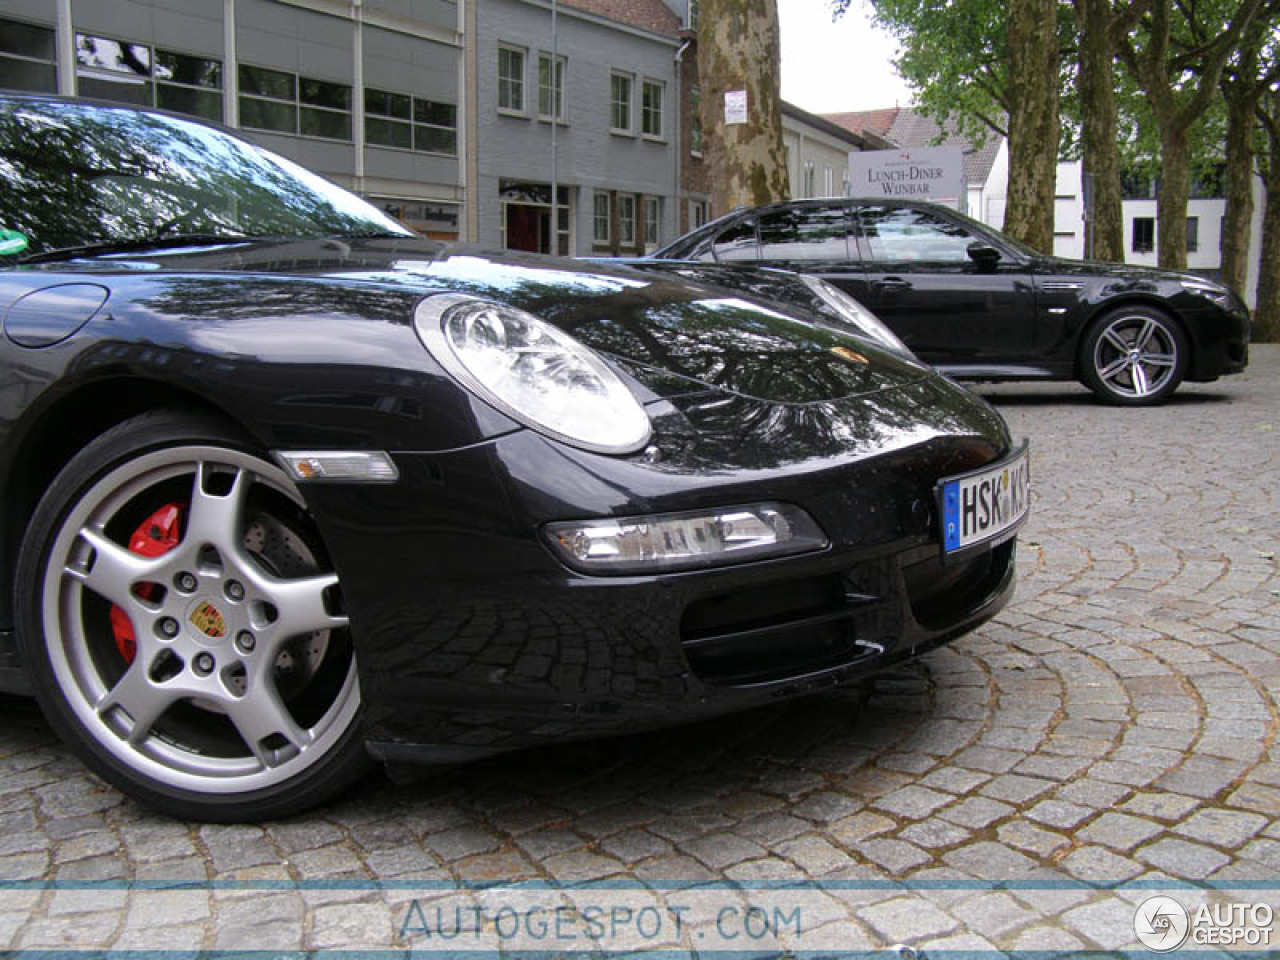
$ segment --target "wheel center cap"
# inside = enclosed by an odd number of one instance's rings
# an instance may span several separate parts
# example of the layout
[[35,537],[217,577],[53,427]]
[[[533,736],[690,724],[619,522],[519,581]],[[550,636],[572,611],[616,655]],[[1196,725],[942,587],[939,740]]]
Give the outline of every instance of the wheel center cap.
[[228,633],[228,626],[224,614],[209,599],[201,599],[195,603],[188,614],[188,621],[203,638],[216,641],[224,639]]

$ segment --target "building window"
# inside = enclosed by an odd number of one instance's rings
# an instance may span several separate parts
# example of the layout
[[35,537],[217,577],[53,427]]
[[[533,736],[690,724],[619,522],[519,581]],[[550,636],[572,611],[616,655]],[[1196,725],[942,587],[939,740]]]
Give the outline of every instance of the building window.
[[223,120],[221,60],[198,57],[85,34],[75,36],[77,67],[77,88],[80,95],[147,106],[157,106],[174,111],[217,121]]
[[1198,252],[1198,223],[1199,217],[1187,217],[1186,224],[1186,243],[1187,253]]
[[539,54],[538,75],[538,114],[541,119],[564,121],[563,104],[563,88],[566,59],[562,56],[555,57],[554,68],[551,54]]
[[815,188],[815,166],[813,161],[805,161],[804,166],[804,176],[803,193],[804,197],[809,198],[814,196]]
[[365,94],[365,136],[367,144],[409,150],[413,149],[413,100],[411,96],[366,87]]
[[636,220],[635,199],[634,195],[619,195],[619,232],[620,242],[624,245],[634,245],[636,237]]
[[611,128],[612,132],[630,134],[632,130],[631,112],[632,108],[632,91],[633,79],[631,75],[614,72],[611,76]]
[[659,240],[661,221],[661,201],[659,197],[650,196],[645,198],[644,204],[645,214],[645,231],[644,238],[646,246],[651,245],[656,246]]
[[692,87],[690,91],[690,150],[692,155],[696,157],[702,157],[704,133],[700,112],[701,108],[701,97],[700,88]]
[[694,229],[703,225],[708,221],[708,206],[706,201],[690,201],[690,229]]
[[304,136],[348,141],[352,139],[352,117],[351,113],[352,89],[349,85],[299,78],[299,133]]
[[642,84],[642,100],[641,131],[644,136],[654,138],[661,138],[663,134],[663,104],[664,88],[661,82],[650,80],[644,80]]
[[0,18],[0,88],[37,92],[57,93],[57,79],[54,29]]
[[350,141],[352,137],[352,88],[348,85],[298,77],[291,73],[241,64],[238,68],[240,121],[243,127],[331,140]]
[[524,85],[525,55],[523,50],[504,46],[498,49],[498,110],[514,113],[523,113],[525,109],[524,104]]
[[1155,220],[1149,217],[1134,217],[1132,224],[1132,241],[1131,246],[1133,252],[1151,252],[1154,248]]
[[457,150],[456,141],[456,105],[422,99],[414,97],[414,149],[418,152],[456,155]]
[[686,27],[691,30],[696,30],[698,25],[699,5],[698,0],[688,0],[686,19]]
[[600,244],[608,244],[611,239],[611,210],[610,195],[606,192],[595,192],[593,199],[593,242]]
[[829,197],[834,196],[834,170],[828,166],[824,168],[824,196]]

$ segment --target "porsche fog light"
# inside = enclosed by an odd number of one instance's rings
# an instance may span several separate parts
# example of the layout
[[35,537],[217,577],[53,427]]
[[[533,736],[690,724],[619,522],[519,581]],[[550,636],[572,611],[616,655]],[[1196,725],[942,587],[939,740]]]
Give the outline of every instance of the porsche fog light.
[[421,302],[415,316],[415,327],[426,348],[457,379],[482,398],[524,425],[570,444],[597,452],[620,454],[640,450],[650,437],[651,427],[646,411],[625,383],[596,353],[554,326],[525,311],[506,305],[462,295],[439,295]]
[[824,549],[829,543],[815,521],[799,507],[778,503],[766,503],[715,510],[551,523],[545,527],[547,538],[566,563],[585,572],[612,573],[664,572],[762,559]]

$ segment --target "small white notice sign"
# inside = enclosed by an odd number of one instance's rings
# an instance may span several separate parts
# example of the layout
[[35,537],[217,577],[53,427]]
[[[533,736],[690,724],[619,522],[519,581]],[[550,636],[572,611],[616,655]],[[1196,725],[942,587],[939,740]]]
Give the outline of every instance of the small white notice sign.
[[747,90],[734,90],[725,92],[725,125],[745,124],[748,118],[747,107]]

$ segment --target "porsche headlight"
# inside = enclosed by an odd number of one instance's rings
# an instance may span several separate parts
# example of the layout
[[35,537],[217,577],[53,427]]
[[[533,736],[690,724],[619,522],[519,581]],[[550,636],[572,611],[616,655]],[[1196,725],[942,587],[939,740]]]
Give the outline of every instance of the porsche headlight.
[[799,278],[826,303],[861,334],[889,351],[912,359],[916,359],[911,351],[887,326],[855,299],[834,285],[816,276],[803,274]]
[[611,454],[632,453],[649,441],[651,426],[644,408],[620,378],[598,355],[554,326],[519,308],[463,295],[440,295],[423,300],[415,313],[415,329],[427,349],[453,376],[486,401],[533,429],[580,448]]

